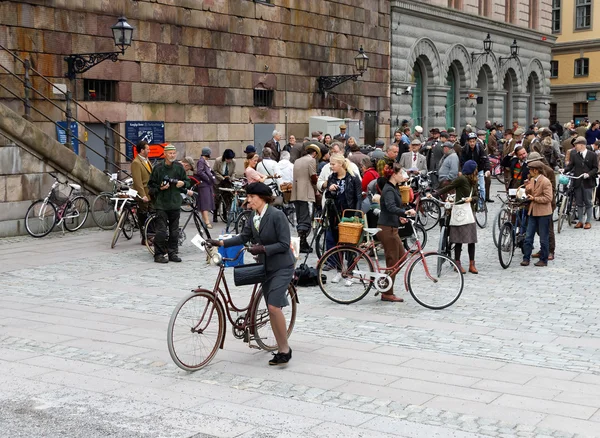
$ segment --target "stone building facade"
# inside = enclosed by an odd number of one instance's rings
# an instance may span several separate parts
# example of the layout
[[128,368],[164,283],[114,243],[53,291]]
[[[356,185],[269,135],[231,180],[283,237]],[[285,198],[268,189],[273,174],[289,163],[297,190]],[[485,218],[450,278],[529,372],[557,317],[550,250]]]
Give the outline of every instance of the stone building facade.
[[[427,0],[423,1],[391,0],[392,61],[391,72],[391,91],[392,129],[397,128],[404,118],[427,129],[435,127],[463,127],[468,123],[482,128],[486,120],[502,122],[509,127],[514,119],[522,126],[530,124],[533,116],[538,116],[543,126],[549,123],[551,45],[556,39],[550,35],[550,0],[517,1],[513,0]],[[491,52],[480,56],[483,51],[483,41],[489,32],[493,44]],[[510,46],[515,38],[519,47],[518,58],[507,59],[510,55]]]
[[[303,137],[309,135],[308,121],[310,116],[328,116],[365,121],[365,117],[371,117],[370,134],[373,139],[389,137],[390,8],[388,0],[76,0],[69,1],[11,0],[0,2],[0,44],[24,57],[30,57],[34,67],[56,84],[65,84],[89,111],[124,134],[126,121],[165,121],[165,140],[176,145],[181,154],[198,158],[203,147],[211,147],[214,157],[231,147],[239,157],[246,144],[254,144],[257,126]],[[115,51],[110,27],[123,15],[135,29],[133,44],[117,62],[104,61],[70,82],[64,77],[67,67],[64,56],[74,53]],[[355,73],[354,59],[361,45],[369,57],[369,69],[359,80],[346,82],[324,96],[317,92],[317,76]],[[111,100],[99,102],[95,81],[114,81]],[[55,120],[64,120],[64,113],[38,98],[33,104]],[[23,74],[22,66],[0,49],[0,63],[15,74]],[[273,91],[271,105],[256,106],[254,90]],[[22,104],[0,89],[0,102],[22,113]],[[103,129],[80,108],[76,114],[86,125],[79,130]],[[55,134],[55,126],[33,112],[33,118],[46,132]],[[0,79],[22,94],[23,87],[0,70]],[[51,87],[35,77],[34,85],[52,97]],[[115,137],[114,142],[125,152],[123,141]],[[55,96],[58,105],[65,107],[61,97]]]

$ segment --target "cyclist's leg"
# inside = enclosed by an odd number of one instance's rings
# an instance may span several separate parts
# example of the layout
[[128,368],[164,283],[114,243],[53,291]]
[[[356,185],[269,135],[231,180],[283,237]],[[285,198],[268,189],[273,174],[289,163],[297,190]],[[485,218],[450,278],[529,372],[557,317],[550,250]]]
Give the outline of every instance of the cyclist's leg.
[[485,171],[482,170],[478,171],[478,176],[479,196],[479,204],[482,205],[484,204],[486,198],[485,185],[485,181],[484,172]]
[[[583,223],[584,213],[584,199],[585,197],[583,185],[579,187],[575,187],[574,192],[577,209],[578,221],[579,223]],[[566,219],[570,220],[570,218]]]
[[[593,201],[592,203],[593,190],[592,188],[588,189],[586,187],[584,190],[583,188],[584,201],[584,205],[586,216],[586,223],[591,223],[593,216]],[[580,216],[580,222],[583,222],[583,216]]]

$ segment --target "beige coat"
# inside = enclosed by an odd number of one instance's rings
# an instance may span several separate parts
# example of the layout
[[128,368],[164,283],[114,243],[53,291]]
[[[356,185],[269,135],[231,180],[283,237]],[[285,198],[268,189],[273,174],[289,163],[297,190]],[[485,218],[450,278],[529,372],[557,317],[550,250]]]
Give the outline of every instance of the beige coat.
[[[224,179],[224,175],[222,173],[222,169],[223,161],[222,157],[217,157],[212,167],[216,179],[216,183],[219,184]],[[231,179],[235,179],[235,172],[236,164],[234,159],[232,162],[228,164],[228,171],[229,175],[228,175]]]
[[[146,195],[150,200],[150,196],[148,188],[148,182],[150,178],[151,172],[146,166],[142,160],[142,159],[139,155],[132,161],[131,168],[131,172],[133,180],[133,189],[137,191],[139,196],[142,198]],[[151,165],[148,161],[148,164],[151,170]]]
[[300,201],[315,202],[315,196],[313,180],[316,185],[317,174],[316,171],[316,160],[310,155],[306,155],[294,161],[293,176],[293,183],[291,195],[291,201]]
[[530,204],[529,209],[529,215],[538,217],[539,216],[546,216],[552,214],[552,203],[553,197],[552,184],[544,175],[540,175],[534,185],[534,179],[530,177],[529,182],[526,187],[526,193],[534,197]]

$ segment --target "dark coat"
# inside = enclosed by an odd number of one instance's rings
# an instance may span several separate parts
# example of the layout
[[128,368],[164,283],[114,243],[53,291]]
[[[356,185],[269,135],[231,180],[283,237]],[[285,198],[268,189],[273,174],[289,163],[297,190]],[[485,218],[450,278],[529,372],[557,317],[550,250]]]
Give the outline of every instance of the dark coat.
[[333,199],[336,206],[340,213],[345,209],[350,209],[361,210],[362,200],[362,190],[361,181],[357,176],[353,176],[347,173],[345,179],[345,188],[344,193],[339,197],[337,191],[332,192],[328,189],[332,184],[336,184],[337,178],[337,173],[332,173],[329,177],[327,183],[327,189],[325,192],[325,197]]
[[507,155],[502,160],[501,164],[504,168],[508,168],[510,172],[510,179],[507,183],[507,188],[517,188],[522,185],[525,180],[529,178],[529,170],[525,161],[522,165],[519,180],[513,180],[514,172],[516,165],[519,161],[518,157]]
[[585,189],[590,189],[596,187],[596,176],[598,173],[598,159],[596,154],[592,151],[587,150],[585,159],[582,159],[575,149],[572,149],[570,155],[570,160],[568,166],[565,167],[565,172],[573,172],[576,177],[586,173],[590,175],[588,179],[583,179],[583,178],[574,180],[574,187],[580,187],[582,184]]
[[437,195],[442,195],[454,189],[456,192],[456,200],[457,202],[464,198],[472,197],[471,206],[474,213],[476,211],[479,195],[478,189],[478,185],[472,186],[469,179],[466,176],[462,175],[457,177],[454,181],[442,188],[437,191]]
[[275,142],[274,139],[270,139],[264,146],[265,148],[269,148],[273,151],[272,157],[277,163],[280,159],[280,154],[282,150],[283,150],[280,142]]
[[472,160],[476,162],[478,171],[487,171],[491,169],[489,160],[488,156],[483,147],[477,142],[475,146],[472,150],[468,144],[462,149],[462,153],[460,157],[460,161],[461,167],[467,161]]
[[383,226],[400,227],[400,217],[405,217],[405,209],[402,208],[402,199],[398,187],[388,182],[383,188],[380,201],[380,205],[381,207],[378,222],[378,226]]
[[[154,166],[148,182],[149,191],[153,201],[153,207],[157,210],[163,210],[167,211],[180,209],[182,202],[181,194],[191,187],[191,183],[185,172],[183,167],[180,163],[175,162],[170,165],[166,165],[164,161]],[[169,189],[163,190],[159,190],[165,177],[184,181],[184,187],[178,188],[173,184],[169,184]]]
[[290,245],[291,239],[290,229],[288,221],[284,213],[273,206],[269,206],[264,216],[260,221],[259,230],[256,230],[253,219],[257,213],[253,211],[245,224],[244,228],[240,234],[232,238],[223,241],[224,247],[228,247],[240,245],[250,242],[264,246],[266,253],[258,255],[258,262],[264,264],[266,272],[274,272],[288,268],[293,268],[295,261]]
[[200,181],[196,189],[198,193],[197,208],[200,211],[207,211],[214,210],[214,194],[213,187],[216,180],[207,161],[201,157],[197,162],[197,168],[194,177]]

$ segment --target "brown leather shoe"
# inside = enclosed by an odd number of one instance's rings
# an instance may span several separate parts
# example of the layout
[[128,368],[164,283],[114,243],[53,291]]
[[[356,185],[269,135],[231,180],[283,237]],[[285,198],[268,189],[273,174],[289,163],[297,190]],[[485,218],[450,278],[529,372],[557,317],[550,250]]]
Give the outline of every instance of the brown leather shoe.
[[478,274],[478,271],[475,265],[475,263],[474,261],[470,261],[469,268],[469,272],[474,274]]
[[540,258],[540,252],[538,252],[534,254],[533,253],[531,257],[534,258]]
[[536,262],[534,265],[534,266],[541,267],[546,267],[547,265],[547,263],[540,260],[541,261]]
[[550,253],[548,257],[549,262],[550,261],[554,260],[554,253]]
[[465,274],[466,272],[464,268],[462,266],[460,260],[455,260],[455,262],[459,269],[462,274]]
[[390,294],[382,294],[381,297],[381,301],[394,302],[404,302],[403,298],[395,296],[393,293],[388,293]]
[[528,266],[530,265],[530,261],[528,260],[524,260],[519,264],[522,266]]
[[587,229],[591,229],[591,223],[587,222],[586,222],[583,228],[587,230]]
[[583,228],[584,226],[585,225],[581,222],[578,222],[575,226],[574,228],[579,229]]

